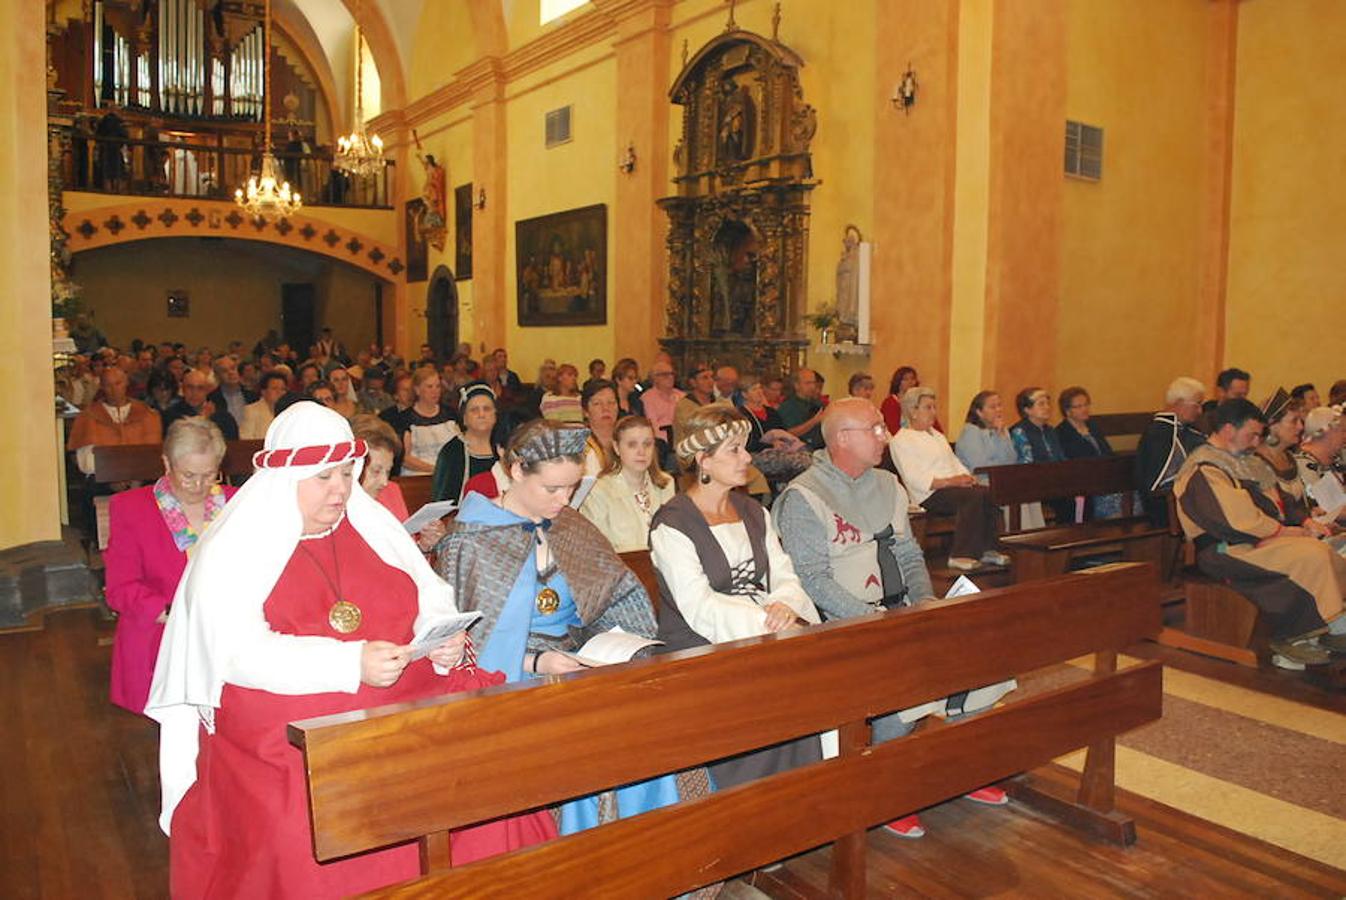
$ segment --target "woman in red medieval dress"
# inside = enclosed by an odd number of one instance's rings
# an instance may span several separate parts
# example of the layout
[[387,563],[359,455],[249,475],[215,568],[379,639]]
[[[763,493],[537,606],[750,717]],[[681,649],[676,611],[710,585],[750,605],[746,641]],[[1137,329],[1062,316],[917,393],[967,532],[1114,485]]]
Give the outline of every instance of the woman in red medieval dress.
[[[360,893],[419,875],[418,846],[413,842],[320,865],[313,856],[302,755],[286,739],[287,722],[418,699],[469,686],[454,667],[462,654],[462,635],[443,643],[423,659],[411,662],[409,645],[417,626],[455,612],[453,593],[433,572],[397,520],[362,490],[355,490],[366,449],[339,415],[314,403],[300,403],[276,418],[255,461],[256,472],[203,538],[177,591],[146,712],[161,723],[162,828],[170,835],[170,890],[173,897],[332,897]],[[457,864],[554,837],[553,820],[542,812],[455,834],[454,859]]]

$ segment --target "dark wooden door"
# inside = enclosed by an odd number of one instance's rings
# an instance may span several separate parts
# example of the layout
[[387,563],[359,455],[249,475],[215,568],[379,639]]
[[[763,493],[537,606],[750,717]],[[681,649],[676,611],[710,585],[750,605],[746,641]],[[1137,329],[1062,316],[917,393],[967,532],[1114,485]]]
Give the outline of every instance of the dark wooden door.
[[284,339],[303,361],[310,356],[310,350],[315,342],[315,319],[316,289],[313,283],[298,283],[296,284],[282,284],[282,333]]
[[446,266],[440,266],[433,275],[428,293],[426,313],[427,321],[427,340],[437,358],[447,360],[454,354],[458,341],[458,301],[454,276]]

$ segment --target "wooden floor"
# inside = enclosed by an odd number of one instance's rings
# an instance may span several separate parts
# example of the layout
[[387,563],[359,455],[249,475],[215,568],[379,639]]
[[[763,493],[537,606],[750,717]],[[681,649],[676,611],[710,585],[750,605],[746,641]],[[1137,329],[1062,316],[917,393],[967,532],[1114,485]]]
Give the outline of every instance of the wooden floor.
[[[0,898],[152,898],[166,895],[167,846],[155,823],[158,802],[155,731],[152,723],[111,706],[106,700],[111,628],[93,609],[49,615],[42,630],[0,635],[0,873]],[[1098,843],[1018,805],[991,809],[960,800],[923,813],[929,835],[920,841],[905,841],[876,829],[869,838],[870,897],[1345,897],[1346,874],[1121,791],[1119,805],[1138,820],[1139,843],[1128,851]],[[1226,674],[1243,685],[1342,711],[1342,699],[1270,673],[1257,673],[1148,645],[1134,650],[1137,655],[1155,655],[1213,678]],[[773,884],[760,884],[778,897],[792,896],[791,886],[820,887],[826,883],[826,849],[789,861]],[[1059,782],[1070,775],[1052,768],[1038,775]]]

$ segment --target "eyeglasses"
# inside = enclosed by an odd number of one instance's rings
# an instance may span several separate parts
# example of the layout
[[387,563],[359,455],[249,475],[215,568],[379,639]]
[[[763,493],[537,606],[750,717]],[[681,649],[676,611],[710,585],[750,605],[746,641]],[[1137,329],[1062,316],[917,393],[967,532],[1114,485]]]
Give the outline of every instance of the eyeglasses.
[[171,475],[174,480],[186,487],[199,487],[218,483],[222,480],[218,469],[214,472],[197,474],[183,472],[176,470],[172,470]]
[[838,429],[841,431],[856,431],[871,432],[876,438],[885,439],[889,436],[889,432],[884,422],[877,422],[870,426],[851,426]]
[[652,377],[670,377],[675,374],[671,371],[657,371],[651,373]]

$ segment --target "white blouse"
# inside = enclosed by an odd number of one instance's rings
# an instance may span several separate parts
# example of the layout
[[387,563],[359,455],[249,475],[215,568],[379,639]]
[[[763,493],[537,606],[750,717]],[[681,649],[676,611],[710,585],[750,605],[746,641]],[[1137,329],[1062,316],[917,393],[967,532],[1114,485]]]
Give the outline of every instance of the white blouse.
[[649,525],[654,512],[674,495],[674,480],[669,476],[663,488],[656,487],[646,476],[647,508],[643,509],[621,473],[617,472],[598,478],[579,511],[602,532],[618,553],[647,549],[649,545]]
[[[652,560],[677,603],[678,610],[691,628],[709,641],[718,643],[767,634],[765,606],[780,601],[796,611],[799,617],[812,625],[820,622],[819,614],[797,578],[790,558],[783,550],[770,515],[766,516],[767,592],[753,596],[719,593],[712,589],[691,539],[668,525],[660,525],[650,534]],[[745,525],[738,522],[713,526],[709,529],[722,549],[731,568],[752,565],[752,550]]]
[[932,482],[938,478],[947,478],[970,474],[968,470],[958,458],[942,433],[933,429],[926,431],[905,427],[891,438],[889,448],[892,459],[913,502],[921,504],[933,493]]

